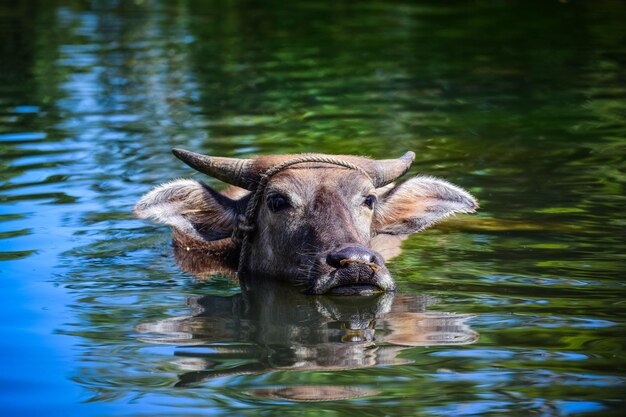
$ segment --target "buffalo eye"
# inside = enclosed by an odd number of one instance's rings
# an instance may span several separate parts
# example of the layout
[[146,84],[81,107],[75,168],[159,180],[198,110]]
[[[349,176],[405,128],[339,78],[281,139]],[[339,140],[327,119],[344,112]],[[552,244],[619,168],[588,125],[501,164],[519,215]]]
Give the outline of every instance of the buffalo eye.
[[269,208],[272,212],[276,212],[284,209],[288,207],[289,206],[288,202],[286,198],[280,195],[270,195],[267,199],[267,204]]
[[363,204],[369,208],[369,209],[373,209],[374,205],[376,201],[376,196],[374,195],[368,195],[365,199]]

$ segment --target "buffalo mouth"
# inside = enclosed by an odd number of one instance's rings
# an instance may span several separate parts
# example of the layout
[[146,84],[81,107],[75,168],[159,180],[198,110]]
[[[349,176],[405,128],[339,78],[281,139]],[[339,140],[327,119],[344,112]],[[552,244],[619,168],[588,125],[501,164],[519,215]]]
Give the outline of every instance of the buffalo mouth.
[[385,292],[386,291],[376,285],[368,284],[348,284],[346,285],[340,285],[332,288],[327,291],[327,295],[340,295],[344,296],[349,295],[357,295],[366,296],[373,295]]
[[364,265],[355,264],[347,267],[336,269],[313,280],[313,282],[308,288],[307,293],[317,295],[327,294],[330,295],[371,295],[384,292],[394,292],[396,288],[395,284],[388,270],[382,265],[376,272]]

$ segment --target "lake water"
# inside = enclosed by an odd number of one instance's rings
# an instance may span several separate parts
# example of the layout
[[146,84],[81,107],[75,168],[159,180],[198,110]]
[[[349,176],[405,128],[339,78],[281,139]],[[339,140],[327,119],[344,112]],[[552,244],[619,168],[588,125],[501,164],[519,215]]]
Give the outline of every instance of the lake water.
[[[0,3],[0,313],[0,413],[4,416],[260,416],[441,416],[497,415],[520,416],[620,415],[625,391],[626,239],[626,4],[610,1],[348,2],[158,1],[32,1]],[[389,265],[400,287],[397,295],[360,298],[307,297],[283,287],[244,291],[224,276],[201,283],[175,266],[168,230],[132,218],[131,207],[149,188],[173,178],[194,177],[219,187],[218,182],[193,172],[170,155],[174,146],[214,155],[245,157],[257,154],[312,152],[358,154],[390,159],[412,149],[418,156],[411,172],[439,176],[470,190],[482,204],[477,215],[456,217],[405,241],[403,254]]]

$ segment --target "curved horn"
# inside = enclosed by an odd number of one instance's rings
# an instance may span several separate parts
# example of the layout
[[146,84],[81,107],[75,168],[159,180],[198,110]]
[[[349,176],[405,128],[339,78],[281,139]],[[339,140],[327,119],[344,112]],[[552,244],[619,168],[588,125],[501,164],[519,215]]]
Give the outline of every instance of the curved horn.
[[373,161],[370,167],[364,167],[373,180],[375,187],[379,188],[392,182],[406,173],[409,169],[415,157],[415,152],[409,151],[399,158]]
[[177,158],[196,170],[230,184],[238,186],[249,190],[253,189],[255,183],[256,185],[255,177],[250,169],[251,163],[251,159],[243,159],[220,157],[216,157],[204,155],[181,149],[173,148],[172,152]]

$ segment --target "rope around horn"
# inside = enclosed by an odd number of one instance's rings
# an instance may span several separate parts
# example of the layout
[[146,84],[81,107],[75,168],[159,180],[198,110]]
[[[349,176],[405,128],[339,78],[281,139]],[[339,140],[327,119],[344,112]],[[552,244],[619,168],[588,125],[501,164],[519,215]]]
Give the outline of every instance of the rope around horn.
[[371,180],[371,176],[362,168],[357,165],[332,156],[306,155],[285,161],[270,168],[260,176],[259,182],[246,208],[245,214],[239,215],[232,234],[232,238],[235,243],[241,243],[241,247],[238,265],[237,273],[241,276],[244,271],[246,258],[248,258],[250,245],[250,237],[256,230],[256,217],[259,211],[260,203],[268,183],[272,176],[293,165],[304,163],[322,163],[339,166],[357,171],[361,173]]

